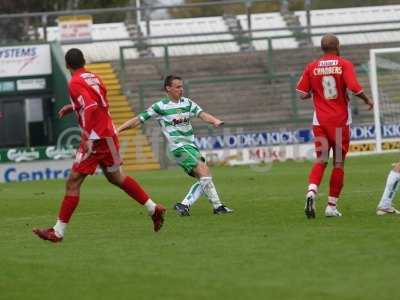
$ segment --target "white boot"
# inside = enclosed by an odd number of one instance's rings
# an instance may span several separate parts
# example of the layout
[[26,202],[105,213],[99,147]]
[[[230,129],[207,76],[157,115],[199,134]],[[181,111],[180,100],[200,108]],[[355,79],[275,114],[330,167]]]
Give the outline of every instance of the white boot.
[[336,206],[332,206],[328,205],[325,210],[325,216],[328,217],[341,217],[342,215],[338,210]]

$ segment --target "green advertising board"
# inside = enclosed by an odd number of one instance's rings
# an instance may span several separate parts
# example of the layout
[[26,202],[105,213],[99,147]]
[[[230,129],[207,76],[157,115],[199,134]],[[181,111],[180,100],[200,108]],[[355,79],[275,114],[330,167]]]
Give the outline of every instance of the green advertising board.
[[20,148],[16,148],[0,149],[0,163],[21,162],[33,161],[46,160],[51,160],[70,159],[75,157],[76,150],[72,147],[68,147],[58,148],[55,146],[48,146],[46,147],[38,147]]

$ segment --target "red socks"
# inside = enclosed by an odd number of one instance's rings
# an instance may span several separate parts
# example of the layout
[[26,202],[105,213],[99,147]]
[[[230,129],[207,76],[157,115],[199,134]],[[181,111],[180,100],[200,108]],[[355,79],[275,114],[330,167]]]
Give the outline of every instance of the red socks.
[[[142,205],[144,205],[150,197],[146,193],[138,183],[131,177],[127,176],[122,184],[122,189],[129,195]],[[64,196],[59,213],[58,219],[64,223],[68,223],[74,211],[79,203],[79,196]]]
[[312,184],[319,186],[322,180],[325,168],[326,168],[326,164],[324,163],[314,163],[314,164],[311,171],[309,175],[309,183]]
[[79,196],[64,196],[64,197],[59,213],[58,219],[63,222],[68,223],[73,213],[79,202]]
[[343,168],[333,168],[332,171],[330,179],[330,187],[329,196],[332,197],[339,198],[339,196],[343,187],[344,176],[344,172]]
[[[330,187],[329,196],[337,198],[339,198],[339,196],[343,187],[344,177],[344,172],[343,168],[339,168],[335,167],[332,171],[330,179]],[[309,183],[311,184],[315,184],[318,186],[320,185],[326,165],[321,163],[315,163],[310,173],[309,178]]]
[[150,197],[147,194],[139,184],[132,178],[128,176],[127,175],[125,179],[123,182],[121,187],[127,194],[133,198],[138,202],[143,205],[145,204]]

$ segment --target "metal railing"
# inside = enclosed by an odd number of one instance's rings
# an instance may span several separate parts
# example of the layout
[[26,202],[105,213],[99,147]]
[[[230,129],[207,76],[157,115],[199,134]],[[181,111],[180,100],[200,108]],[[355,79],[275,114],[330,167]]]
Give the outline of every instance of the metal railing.
[[[274,128],[282,128],[282,125],[287,128],[299,128],[308,125],[311,121],[311,111],[309,116],[300,116],[298,112],[298,99],[295,92],[295,88],[299,74],[288,74],[284,75],[280,74],[275,79],[281,82],[287,82],[290,90],[290,111],[291,117],[277,120],[265,120],[267,121],[254,120],[230,121],[226,122],[222,128],[216,129],[209,125],[203,125],[195,124],[194,128],[196,132],[196,136],[206,136],[236,134],[262,132]],[[237,75],[227,76],[209,77],[205,79],[188,79],[184,81],[184,88],[186,97],[196,96],[201,97],[208,97],[204,94],[200,95],[192,95],[192,90],[199,87],[204,88],[205,92],[208,85],[218,85],[235,84],[238,82],[251,82],[258,81],[265,82],[265,86],[269,86],[271,78],[266,74],[260,74],[256,75]],[[155,151],[159,161],[163,168],[169,166],[171,162],[168,155],[167,143],[159,128],[143,123],[141,126],[143,133],[147,135],[152,142],[153,149],[158,149]],[[138,90],[139,98],[139,110],[143,112],[146,108],[146,94],[149,90],[160,90],[161,81],[144,81],[139,84]],[[280,110],[270,111],[271,114],[283,112],[288,115],[287,105]],[[255,106],[250,109],[257,110]],[[160,91],[160,97],[163,92]],[[223,118],[227,116],[220,115]],[[209,111],[214,114],[216,112]]]
[[[391,24],[398,25],[400,21],[400,20],[383,21],[369,22],[358,22],[334,24],[324,25],[312,25],[310,28],[311,30],[328,28],[359,26],[384,25]],[[188,34],[170,35],[148,35],[141,38],[142,41],[150,41],[158,39],[174,38],[191,37],[199,37],[208,36],[221,35],[232,34],[228,31],[214,31],[216,32],[193,33]],[[266,33],[287,30],[294,32],[304,32],[304,35],[307,36],[307,32],[308,26],[283,26],[285,27],[263,28],[247,30],[242,30],[242,32],[249,37],[253,35],[251,34],[261,32]]]
[[[167,43],[153,44],[149,44],[148,47],[153,48],[164,48],[164,69],[163,74],[169,74],[171,67],[169,49],[171,47],[181,46],[200,45],[222,43],[228,43],[237,42],[237,39],[219,39],[213,40],[189,42]],[[267,44],[267,50],[266,54],[267,56],[268,74],[270,78],[274,78],[275,74],[274,52],[273,45],[273,40],[291,38],[295,38],[296,36],[292,34],[288,35],[282,35],[270,37],[265,37],[251,38],[247,37],[245,41],[265,41]],[[389,32],[400,31],[400,26],[395,28],[375,29],[364,30],[342,31],[335,32],[335,34],[340,35],[359,34],[383,32]],[[124,52],[130,49],[138,49],[139,45],[135,45],[131,46],[120,46],[120,64],[122,79],[125,83],[126,75],[126,69],[125,56]],[[310,33],[310,37],[323,36],[325,33]],[[334,25],[327,26],[318,26],[314,28],[328,28],[336,26]],[[303,29],[306,27],[298,27]]]
[[47,41],[47,28],[51,17],[56,18],[60,16],[93,15],[98,15],[114,13],[120,13],[125,15],[125,21],[130,17],[128,16],[136,15],[136,23],[138,27],[140,22],[143,18],[146,24],[147,32],[150,33],[150,14],[152,11],[172,9],[182,10],[199,7],[223,6],[236,5],[243,5],[243,11],[247,16],[247,22],[250,29],[252,25],[251,16],[251,9],[253,5],[259,3],[278,2],[281,0],[224,0],[222,1],[213,1],[205,2],[170,5],[159,5],[155,6],[144,3],[140,6],[130,5],[119,7],[95,9],[64,10],[58,11],[23,13],[0,14],[0,20],[11,19],[29,20],[33,18],[35,26],[43,28],[44,36],[44,41]]
[[[284,1],[278,0],[224,0],[222,1],[214,1],[173,5],[160,5],[154,6],[144,4],[140,6],[130,5],[119,7],[95,9],[66,10],[58,11],[23,13],[0,14],[0,21],[8,19],[22,20],[25,22],[31,18],[35,19],[34,26],[43,28],[44,41],[47,41],[47,31],[46,29],[49,25],[49,19],[61,16],[91,15],[95,16],[100,15],[118,13],[125,15],[124,20],[127,20],[129,15],[134,15],[137,26],[140,26],[140,21],[146,21],[147,36],[136,39],[138,40],[133,39],[134,42],[141,42],[164,38],[184,37],[189,35],[175,35],[161,36],[151,35],[149,23],[151,22],[150,15],[150,11],[164,10],[169,9],[182,10],[194,8],[200,8],[216,6],[224,7],[232,5],[239,5],[243,7],[242,11],[247,17],[246,21],[248,29],[241,32],[250,38],[254,32],[262,31],[266,31],[270,32],[284,30],[290,30],[294,32],[301,32],[305,34],[305,37],[309,37],[313,29],[333,27],[361,26],[372,25],[397,24],[400,20],[371,22],[361,22],[355,23],[312,26],[311,19],[307,18],[307,26],[292,26],[277,28],[267,28],[259,30],[254,30],[252,24],[252,9],[254,5],[261,3],[277,3],[281,6]],[[309,18],[311,8],[311,4],[309,0],[304,0],[304,10]],[[214,33],[191,34],[190,36],[222,35],[230,32],[216,32]],[[111,39],[106,41],[125,40],[123,39]]]
[[[303,128],[310,126],[312,119],[312,114],[313,110],[312,106],[304,107],[300,111],[299,106],[305,105],[299,98],[296,92],[296,85],[300,74],[294,73],[290,74],[277,74],[272,82],[268,74],[209,77],[205,79],[185,79],[184,84],[185,96],[189,97],[198,98],[207,97],[207,94],[192,95],[192,91],[197,86],[197,93],[199,89],[207,91],[207,85],[217,85],[234,84],[240,81],[245,87],[247,82],[261,81],[265,83],[265,88],[271,88],[276,84],[282,84],[281,88],[291,90],[278,101],[283,101],[282,107],[276,108],[265,113],[265,121],[260,121],[260,119],[244,119],[240,121],[227,121],[222,128],[216,129],[210,125],[203,125],[195,124],[194,128],[197,136],[211,136],[231,134],[241,134],[263,132],[272,130],[276,131]],[[159,160],[164,168],[170,164],[167,153],[167,145],[163,135],[158,127],[149,126],[144,123],[141,128],[146,135],[150,138],[154,147],[162,151],[156,151]],[[160,91],[160,100],[162,96],[161,81],[143,81],[138,85],[139,103],[139,112],[144,111],[150,103],[146,102],[146,92],[154,90]],[[359,100],[351,101],[352,109],[359,111]],[[268,116],[272,116],[276,114],[282,116],[280,119],[268,120]],[[249,109],[257,112],[261,107],[252,107],[250,102]],[[234,102],[227,104],[227,113],[229,113],[229,107],[236,105]],[[357,121],[361,121],[367,115],[363,114],[356,117],[364,116]],[[243,113],[248,112],[243,108]],[[222,119],[227,116],[221,115]],[[220,99],[216,97],[216,102]],[[210,113],[215,113],[211,109]],[[153,99],[154,103],[158,100]]]
[[215,1],[192,3],[181,4],[171,5],[161,5],[151,6],[143,4],[143,5],[138,7],[134,5],[129,5],[121,7],[88,9],[68,10],[41,12],[11,13],[12,14],[0,14],[0,19],[8,19],[19,18],[36,17],[59,16],[68,16],[89,14],[93,15],[100,14],[121,12],[134,11],[134,12],[139,11],[144,12],[148,10],[181,9],[193,8],[198,7],[220,6],[231,5],[241,5],[251,7],[253,4],[271,2],[278,2],[271,0],[227,0],[223,1]]
[[[278,124],[286,121],[292,123],[301,123],[305,119],[301,119],[298,114],[298,98],[295,91],[299,74],[295,73],[289,74],[281,74],[277,75],[272,78],[268,74],[246,75],[237,75],[225,76],[209,77],[202,79],[184,79],[184,86],[185,96],[190,97],[192,88],[197,85],[220,84],[261,80],[265,81],[266,85],[270,83],[272,79],[277,80],[281,83],[286,82],[288,83],[291,91],[290,96],[290,106],[292,118],[285,120],[261,122],[263,123],[261,124],[270,125]],[[138,88],[139,102],[139,109],[142,113],[146,108],[145,101],[146,96],[145,95],[147,89],[160,89],[161,83],[160,81],[144,81],[139,84]],[[251,127],[248,122],[235,122],[226,125],[229,127]],[[207,128],[206,126],[201,128]]]

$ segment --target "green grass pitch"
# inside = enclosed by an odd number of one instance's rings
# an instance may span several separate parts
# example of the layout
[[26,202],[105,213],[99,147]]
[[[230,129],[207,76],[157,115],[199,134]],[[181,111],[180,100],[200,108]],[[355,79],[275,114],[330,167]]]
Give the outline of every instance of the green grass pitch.
[[274,164],[268,172],[248,167],[213,167],[212,171],[217,188],[224,202],[236,210],[233,215],[215,216],[206,199],[201,198],[192,209],[192,217],[178,217],[171,208],[175,202],[182,199],[193,180],[178,169],[134,174],[156,201],[164,203],[169,208],[164,228],[158,233],[153,233],[151,223],[144,210],[121,191],[110,185],[101,176],[89,178],[83,187],[80,204],[68,227],[64,241],[60,244],[52,244],[40,240],[31,233],[32,227],[53,226],[64,188],[64,181],[31,182],[0,185],[0,299],[136,299],[305,299],[309,300],[334,299],[387,300],[400,299],[398,286],[400,254],[400,218],[395,216],[375,217],[375,209],[392,162],[398,160],[398,154],[351,158],[347,160],[345,186],[339,205],[343,218],[327,219],[322,214],[326,202],[329,173],[325,176],[318,200],[316,220],[307,220],[303,214],[305,186],[311,162],[287,162]]

